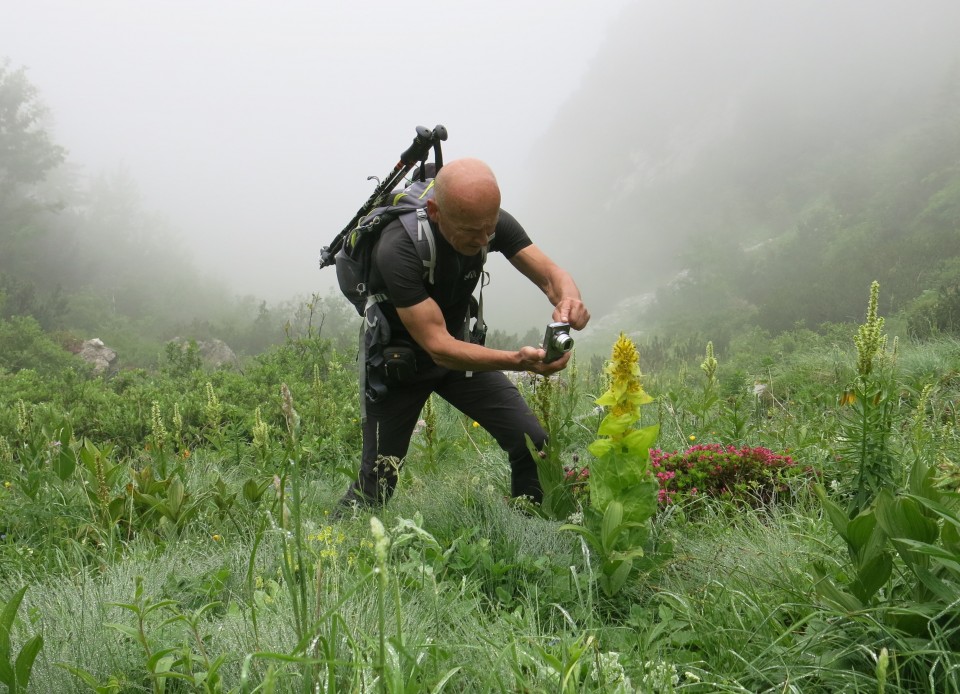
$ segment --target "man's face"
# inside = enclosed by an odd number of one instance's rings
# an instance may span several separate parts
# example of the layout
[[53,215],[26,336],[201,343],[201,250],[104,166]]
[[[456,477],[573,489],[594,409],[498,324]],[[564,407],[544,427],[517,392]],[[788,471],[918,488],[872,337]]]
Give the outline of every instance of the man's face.
[[442,209],[434,200],[428,200],[428,213],[430,217],[439,227],[442,234],[455,250],[463,255],[474,256],[488,245],[494,234],[499,215],[499,210],[477,214],[471,214],[458,210],[451,211]]

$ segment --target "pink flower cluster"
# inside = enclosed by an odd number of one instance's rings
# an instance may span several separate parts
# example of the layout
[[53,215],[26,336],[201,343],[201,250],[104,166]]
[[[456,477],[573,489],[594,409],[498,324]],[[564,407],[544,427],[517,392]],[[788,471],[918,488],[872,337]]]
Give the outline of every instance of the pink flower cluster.
[[659,449],[651,449],[650,454],[651,467],[660,485],[658,499],[661,505],[673,504],[679,497],[703,495],[732,498],[753,503],[768,501],[776,492],[784,490],[786,478],[797,473],[794,460],[787,454],[777,454],[767,448],[713,444],[699,444],[680,452],[666,453]]

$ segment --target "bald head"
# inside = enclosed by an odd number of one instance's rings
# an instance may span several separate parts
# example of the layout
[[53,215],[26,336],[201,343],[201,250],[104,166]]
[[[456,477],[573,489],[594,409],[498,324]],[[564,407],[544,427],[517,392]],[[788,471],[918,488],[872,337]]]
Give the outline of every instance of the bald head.
[[458,252],[468,255],[474,255],[487,244],[495,229],[499,214],[501,195],[495,176],[487,164],[477,159],[465,158],[452,161],[444,165],[436,176],[434,197],[428,201],[427,209],[430,217],[439,227],[442,234]]
[[493,210],[500,210],[500,191],[495,177],[488,165],[479,159],[464,158],[450,162],[442,167],[436,178],[435,185],[435,196],[437,203],[444,211],[456,215],[487,215]]

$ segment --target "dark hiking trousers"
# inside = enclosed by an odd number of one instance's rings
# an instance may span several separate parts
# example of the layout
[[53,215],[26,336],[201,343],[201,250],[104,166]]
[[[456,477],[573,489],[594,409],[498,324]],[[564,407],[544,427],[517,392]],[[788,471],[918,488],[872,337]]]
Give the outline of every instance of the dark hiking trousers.
[[391,496],[396,487],[400,462],[406,456],[413,432],[427,398],[434,392],[486,429],[508,455],[511,472],[511,494],[531,496],[537,503],[543,499],[534,461],[527,447],[525,435],[529,436],[537,449],[542,449],[547,434],[513,383],[501,371],[475,372],[469,377],[463,371],[453,371],[432,364],[430,369],[418,375],[415,383],[390,388],[386,396],[376,403],[366,401],[367,417],[363,427],[363,447],[361,467],[358,477],[340,503],[385,503]]

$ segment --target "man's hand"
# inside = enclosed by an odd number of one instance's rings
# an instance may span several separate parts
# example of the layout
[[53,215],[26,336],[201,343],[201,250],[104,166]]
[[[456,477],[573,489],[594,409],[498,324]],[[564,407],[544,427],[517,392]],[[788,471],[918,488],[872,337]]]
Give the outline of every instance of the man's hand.
[[586,326],[591,316],[582,301],[579,298],[565,297],[557,304],[553,313],[553,320],[569,324],[573,329],[581,330]]
[[551,362],[547,363],[543,361],[546,356],[546,350],[528,346],[524,346],[519,350],[521,365],[520,371],[526,371],[546,376],[557,372],[565,368],[571,356],[571,352],[566,352],[559,358]]

